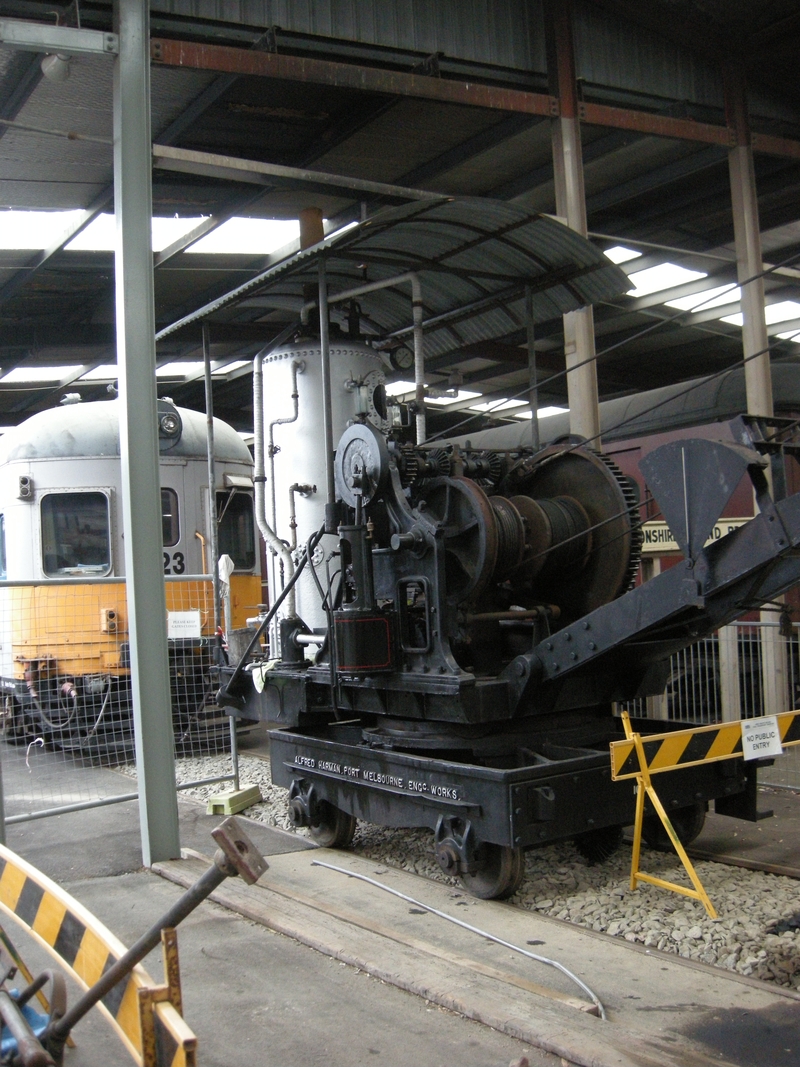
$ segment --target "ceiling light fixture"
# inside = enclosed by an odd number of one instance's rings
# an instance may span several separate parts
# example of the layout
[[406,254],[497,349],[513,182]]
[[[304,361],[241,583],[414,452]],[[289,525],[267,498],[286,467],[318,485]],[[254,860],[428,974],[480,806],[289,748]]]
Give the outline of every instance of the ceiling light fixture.
[[46,55],[41,62],[41,69],[44,76],[54,82],[64,82],[70,77],[70,56],[57,53]]

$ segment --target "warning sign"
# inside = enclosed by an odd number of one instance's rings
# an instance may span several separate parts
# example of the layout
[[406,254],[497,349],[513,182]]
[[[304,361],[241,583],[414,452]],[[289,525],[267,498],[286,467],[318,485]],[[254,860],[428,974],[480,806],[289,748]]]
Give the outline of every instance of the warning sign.
[[185,639],[198,638],[202,636],[201,621],[201,613],[199,609],[184,611],[168,611],[168,639]]
[[745,760],[783,755],[783,751],[777,717],[773,715],[747,720],[741,722],[743,756]]

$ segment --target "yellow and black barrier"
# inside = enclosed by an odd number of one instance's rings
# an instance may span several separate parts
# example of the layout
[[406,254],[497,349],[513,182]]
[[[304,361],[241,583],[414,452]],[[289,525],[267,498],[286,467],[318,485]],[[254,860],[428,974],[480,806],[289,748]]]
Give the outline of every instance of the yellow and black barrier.
[[[637,778],[636,795],[636,806],[632,855],[630,886],[634,891],[641,881],[700,901],[711,918],[716,918],[717,914],[651,782],[649,762],[644,749],[644,740],[641,735],[633,731],[627,710],[622,712],[622,720],[626,735],[626,742],[612,742],[612,750],[615,745],[630,745],[639,767],[634,771],[624,773],[624,778]],[[693,889],[643,872],[639,868],[645,799],[647,796],[663,825],[692,883]],[[664,766],[659,769],[667,770],[686,765],[673,763],[669,766]],[[614,752],[612,751],[612,769],[614,762]],[[614,775],[612,770],[612,777],[617,779],[620,775]],[[693,731],[681,731],[689,734]]]
[[[639,735],[643,755],[649,775],[694,766],[702,763],[742,757],[742,721],[728,723],[699,727],[659,734]],[[640,777],[641,769],[633,734],[625,739],[610,743],[612,776],[614,781]],[[800,743],[800,710],[793,710],[776,715],[781,743],[784,747]]]
[[[0,909],[25,928],[36,941],[43,946],[84,989],[89,989],[126,951],[125,946],[81,904],[55,883],[7,848],[0,846]],[[165,985],[157,985],[140,963],[99,1002],[98,1006],[117,1033],[133,1060],[142,1067],[196,1067],[196,1037],[182,1018],[177,948],[174,930],[163,930],[162,935],[165,971]]]

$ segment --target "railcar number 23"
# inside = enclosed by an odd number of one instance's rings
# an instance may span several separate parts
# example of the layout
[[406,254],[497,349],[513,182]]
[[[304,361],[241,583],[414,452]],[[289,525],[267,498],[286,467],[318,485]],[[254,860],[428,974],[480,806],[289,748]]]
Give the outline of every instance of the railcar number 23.
[[164,566],[164,573],[169,574],[173,573],[179,575],[185,573],[185,562],[183,553],[179,552],[174,552],[171,557],[168,552],[163,552]]

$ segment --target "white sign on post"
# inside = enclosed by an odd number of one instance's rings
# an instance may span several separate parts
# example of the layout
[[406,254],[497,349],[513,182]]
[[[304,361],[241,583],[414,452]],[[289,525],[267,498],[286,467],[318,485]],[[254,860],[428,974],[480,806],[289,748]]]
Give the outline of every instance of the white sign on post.
[[202,636],[201,619],[201,613],[199,609],[184,611],[168,611],[168,639],[175,639],[188,638],[186,639],[198,638]]
[[774,715],[741,721],[743,755],[745,760],[783,755],[783,751],[777,717]]

